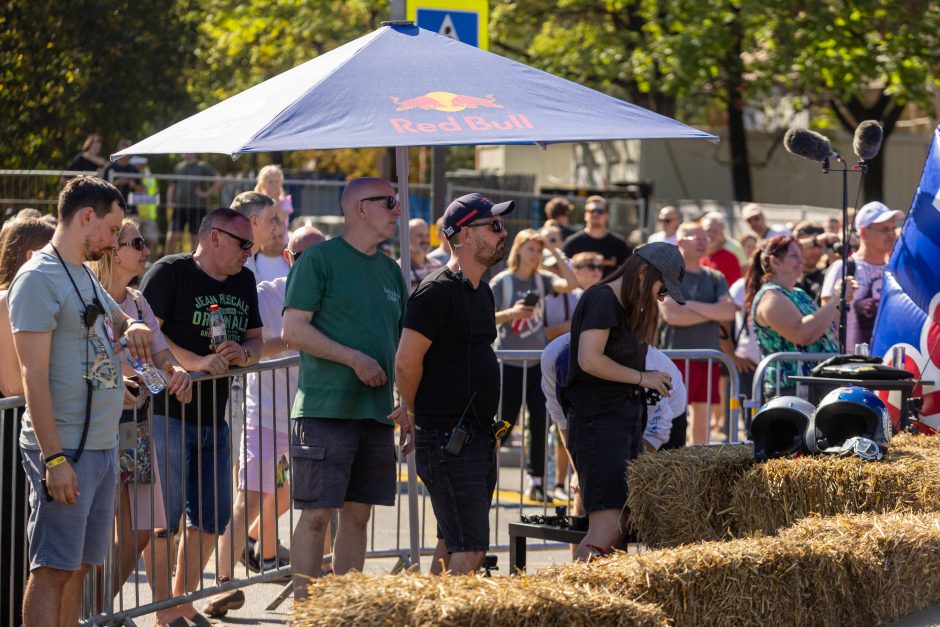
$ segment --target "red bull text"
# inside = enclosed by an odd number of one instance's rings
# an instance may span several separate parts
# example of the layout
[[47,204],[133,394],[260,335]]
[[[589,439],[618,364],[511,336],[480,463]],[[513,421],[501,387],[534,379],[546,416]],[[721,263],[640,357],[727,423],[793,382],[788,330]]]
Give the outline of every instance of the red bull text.
[[[397,133],[427,133],[472,131],[481,132],[497,130],[530,129],[535,128],[525,115],[520,113],[499,115],[450,115],[440,122],[419,122],[403,117],[390,118],[389,121]],[[391,97],[391,101],[396,107],[395,112],[415,110],[427,111],[432,110],[444,112],[457,112],[482,108],[496,110],[505,108],[496,102],[496,98],[491,93],[481,97],[457,94],[450,92],[430,92],[424,95],[402,100],[397,97]]]

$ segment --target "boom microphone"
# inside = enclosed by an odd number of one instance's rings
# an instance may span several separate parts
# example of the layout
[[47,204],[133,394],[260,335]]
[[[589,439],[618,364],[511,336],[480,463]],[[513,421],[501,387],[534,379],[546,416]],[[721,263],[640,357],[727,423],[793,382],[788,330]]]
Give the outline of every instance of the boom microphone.
[[883,140],[883,129],[879,121],[873,120],[866,120],[859,124],[855,132],[853,140],[853,150],[856,156],[862,161],[868,161],[875,158],[878,154]]
[[784,137],[784,147],[789,153],[814,161],[824,161],[831,158],[841,159],[840,155],[832,151],[830,140],[824,136],[816,132],[800,128],[788,129]]

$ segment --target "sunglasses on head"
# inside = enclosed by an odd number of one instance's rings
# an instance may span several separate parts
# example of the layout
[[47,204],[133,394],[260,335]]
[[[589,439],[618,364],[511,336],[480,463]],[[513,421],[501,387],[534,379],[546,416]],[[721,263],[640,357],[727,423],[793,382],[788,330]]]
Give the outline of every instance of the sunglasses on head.
[[467,227],[490,227],[494,233],[500,233],[503,229],[503,222],[500,218],[490,222],[484,222],[464,225]]
[[601,270],[604,268],[599,264],[579,264],[575,266],[576,269]]
[[227,235],[239,243],[239,247],[243,250],[251,250],[255,244],[250,240],[246,239],[232,233],[224,229],[215,226],[214,230],[218,231]]
[[141,237],[136,237],[128,241],[117,244],[119,248],[121,247],[130,246],[134,249],[138,251],[143,251],[144,248],[150,248],[149,242],[145,239]]
[[393,210],[399,203],[399,202],[396,196],[386,195],[381,195],[377,196],[374,196],[363,198],[359,202],[368,201],[377,201],[381,200],[385,202],[385,206],[387,210]]

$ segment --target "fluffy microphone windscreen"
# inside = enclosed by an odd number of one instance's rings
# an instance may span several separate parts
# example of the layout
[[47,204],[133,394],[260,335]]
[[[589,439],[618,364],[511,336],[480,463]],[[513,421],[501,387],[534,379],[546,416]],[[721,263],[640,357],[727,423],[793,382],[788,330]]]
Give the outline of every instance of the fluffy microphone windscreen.
[[860,160],[867,161],[872,159],[878,155],[883,139],[883,129],[880,123],[875,120],[867,120],[860,123],[855,132],[853,140],[853,149],[855,154]]
[[822,161],[832,156],[831,142],[824,136],[811,130],[799,128],[794,128],[787,131],[784,137],[784,146],[787,151],[795,155],[815,161]]

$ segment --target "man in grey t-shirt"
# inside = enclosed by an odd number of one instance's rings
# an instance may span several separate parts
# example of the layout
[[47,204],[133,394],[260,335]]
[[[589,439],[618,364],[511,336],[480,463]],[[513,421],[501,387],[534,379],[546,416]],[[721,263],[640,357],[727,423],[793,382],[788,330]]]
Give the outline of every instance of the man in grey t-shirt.
[[118,426],[124,394],[117,342],[123,333],[133,356],[150,361],[151,332],[145,323],[133,321],[115,303],[82,262],[96,260],[115,249],[125,210],[124,199],[114,185],[93,177],[79,177],[69,181],[59,196],[58,224],[50,244],[35,253],[21,268],[11,284],[8,298],[13,338],[23,371],[26,405],[20,442],[24,466],[33,492],[28,530],[30,575],[25,592],[23,618],[26,625],[77,624],[80,615],[82,579],[91,565],[103,563],[110,538],[110,526],[104,523],[113,518],[117,463],[116,455]]
[[[724,276],[719,272],[701,265],[700,260],[707,250],[707,234],[698,222],[684,222],[677,231],[677,244],[684,260],[686,272],[681,286],[687,300],[684,307],[667,297],[660,305],[660,311],[664,322],[660,349],[720,349],[720,323],[732,320],[737,309],[730,297]],[[692,444],[706,444],[711,415],[717,418],[720,408],[719,369],[715,363],[710,371],[704,361],[677,360],[676,365],[683,374],[688,394],[690,422],[692,426]],[[711,401],[711,412],[707,405]]]

